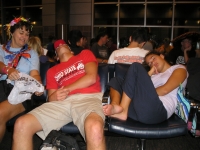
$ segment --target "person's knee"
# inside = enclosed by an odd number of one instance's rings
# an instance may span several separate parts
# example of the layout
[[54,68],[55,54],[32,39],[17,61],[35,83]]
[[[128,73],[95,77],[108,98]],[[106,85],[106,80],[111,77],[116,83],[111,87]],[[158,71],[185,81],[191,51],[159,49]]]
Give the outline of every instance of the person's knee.
[[104,124],[103,120],[99,115],[97,118],[91,117],[92,118],[87,118],[85,122],[85,126],[86,136],[89,135],[91,138],[93,135],[93,138],[101,138],[103,137],[104,129]]
[[27,133],[30,131],[31,131],[31,120],[25,115],[20,117],[16,120],[14,127],[14,133],[18,133],[22,134]]

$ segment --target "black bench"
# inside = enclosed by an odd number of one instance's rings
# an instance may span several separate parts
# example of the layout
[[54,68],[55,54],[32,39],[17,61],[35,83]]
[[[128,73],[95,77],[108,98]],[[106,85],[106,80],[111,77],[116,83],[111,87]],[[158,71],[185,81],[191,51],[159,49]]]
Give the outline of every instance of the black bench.
[[[187,126],[187,124],[181,119],[174,114],[174,115],[167,120],[161,123],[152,125],[140,123],[140,122],[133,120],[129,118],[125,121],[119,120],[115,118],[109,117],[106,119],[105,126],[105,133],[109,133],[109,135],[117,135],[121,135],[136,138],[138,139],[138,145],[139,149],[144,149],[145,147],[145,139],[151,139],[168,138],[180,136],[184,135],[188,133]],[[112,77],[116,76],[121,77],[123,78],[127,71],[129,67],[129,65],[125,64],[108,64],[110,65],[104,64],[99,64],[98,69],[98,73],[100,77],[102,91],[104,94],[102,101],[102,103],[108,103],[109,101],[109,95],[108,97],[109,92],[107,89],[107,84]],[[62,127],[61,130],[64,133],[74,134],[79,133],[79,131],[77,127],[71,122]],[[47,64],[48,65],[41,66],[41,73],[43,84],[46,85],[46,71],[51,67]],[[41,101],[42,103],[46,101],[46,93],[41,97],[33,97],[34,104],[37,103],[39,106]],[[11,126],[12,125],[13,126],[15,120],[18,116],[11,120],[7,122],[7,125]]]
[[[184,121],[174,114],[167,120],[163,122],[162,123],[149,125],[150,124],[144,124],[129,118],[125,121],[120,120],[115,118],[109,117],[106,120],[105,127],[105,131],[125,136],[136,138],[138,139],[138,145],[139,149],[145,149],[145,139],[151,139],[168,138],[180,136],[188,134],[187,125]],[[116,76],[123,78],[127,71],[129,67],[129,65],[125,64],[116,64],[104,65],[100,64],[99,67],[99,72],[100,78],[105,79],[108,77],[108,80],[101,80],[101,85],[103,88],[102,92],[105,92],[107,82],[113,77]],[[79,133],[78,129],[72,122],[60,128],[62,129],[60,130],[65,133]],[[107,95],[107,91],[104,95],[103,99],[103,103],[107,103],[105,102],[110,100],[109,99]],[[109,71],[107,72],[104,71]]]

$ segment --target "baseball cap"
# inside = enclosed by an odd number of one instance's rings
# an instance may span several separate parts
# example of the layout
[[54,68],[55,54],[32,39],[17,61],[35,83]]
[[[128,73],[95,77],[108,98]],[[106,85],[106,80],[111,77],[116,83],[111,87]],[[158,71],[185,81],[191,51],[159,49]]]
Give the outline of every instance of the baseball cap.
[[62,45],[66,45],[66,42],[64,40],[60,39],[61,40],[58,40],[54,42],[54,46],[55,50],[60,46]]

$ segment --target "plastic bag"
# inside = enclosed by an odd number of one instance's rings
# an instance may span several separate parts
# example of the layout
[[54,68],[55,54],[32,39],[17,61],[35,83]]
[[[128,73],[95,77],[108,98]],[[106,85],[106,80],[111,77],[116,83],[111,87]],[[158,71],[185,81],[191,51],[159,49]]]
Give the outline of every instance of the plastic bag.
[[20,78],[17,80],[16,80],[13,88],[8,97],[8,102],[12,104],[18,104],[24,102],[26,100],[31,99],[32,94],[37,91],[38,92],[44,92],[44,86],[37,81],[37,80],[32,77],[28,75],[23,73],[18,73],[20,74]]

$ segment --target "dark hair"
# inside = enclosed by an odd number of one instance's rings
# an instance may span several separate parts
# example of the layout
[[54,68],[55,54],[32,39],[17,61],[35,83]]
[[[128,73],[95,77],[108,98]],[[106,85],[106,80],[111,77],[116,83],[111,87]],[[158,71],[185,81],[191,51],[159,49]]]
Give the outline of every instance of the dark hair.
[[52,42],[53,40],[57,40],[57,38],[55,36],[51,35],[48,37],[49,42]]
[[80,30],[71,30],[69,33],[68,40],[68,44],[73,52],[74,52],[74,55],[76,55],[80,53],[83,49],[83,48],[77,45],[77,42],[79,42],[83,36]]
[[50,57],[50,58],[54,59],[54,58],[56,55],[55,51],[53,50],[48,50],[46,56]]
[[16,29],[18,29],[24,27],[25,27],[25,30],[31,32],[32,30],[32,26],[30,22],[28,21],[21,21],[23,20],[20,21],[17,23],[10,27],[10,33],[14,33]]
[[80,30],[71,30],[69,33],[68,41],[70,46],[73,47],[78,47],[76,43],[80,41],[80,40],[83,36]]
[[148,65],[145,60],[149,55],[156,55],[160,56],[162,54],[164,56],[164,60],[170,65],[172,65],[172,63],[169,58],[167,54],[161,53],[155,50],[151,50],[153,51],[150,51],[145,55],[143,64],[146,68]]
[[98,32],[98,34],[95,39],[96,39],[97,43],[100,39],[100,38],[106,36],[104,35],[108,35],[106,28],[100,28]]
[[138,28],[134,31],[133,32],[131,36],[132,37],[132,41],[135,41],[139,43],[140,45],[140,43],[148,41],[148,34],[145,28]]

